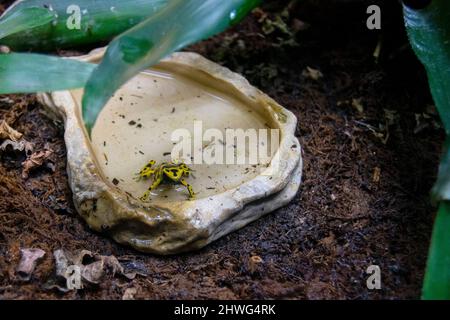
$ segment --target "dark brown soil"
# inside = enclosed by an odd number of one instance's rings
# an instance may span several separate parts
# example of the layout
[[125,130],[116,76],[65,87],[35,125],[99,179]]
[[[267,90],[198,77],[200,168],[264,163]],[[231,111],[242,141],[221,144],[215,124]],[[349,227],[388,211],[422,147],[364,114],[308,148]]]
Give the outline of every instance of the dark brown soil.
[[[104,235],[92,232],[77,214],[72,204],[65,171],[66,156],[63,138],[63,128],[47,118],[33,96],[20,95],[8,96],[14,103],[0,100],[0,116],[41,151],[46,143],[54,152],[55,171],[44,167],[34,170],[28,179],[22,179],[21,172],[24,155],[8,152],[0,154],[0,298],[5,299],[121,299],[126,288],[137,288],[136,299],[201,299],[208,298],[231,299],[344,299],[419,298],[435,207],[430,206],[429,192],[436,174],[443,134],[437,125],[423,70],[412,54],[403,31],[400,7],[396,1],[382,1],[383,32],[369,31],[365,26],[367,1],[301,1],[296,5],[276,0],[267,2],[233,30],[190,48],[245,75],[249,80],[298,116],[298,134],[304,150],[304,180],[299,193],[291,204],[214,243],[201,251],[170,257],[147,255],[116,244]],[[132,280],[111,276],[99,285],[66,294],[44,288],[55,272],[52,251],[61,248],[74,251],[85,249],[105,255],[114,255],[124,264],[147,274]],[[30,281],[20,281],[15,271],[20,259],[20,248],[42,248],[47,254],[38,265]],[[366,268],[373,263],[381,267],[382,289],[371,291],[366,288]],[[268,22],[260,22],[266,12],[272,21],[284,10],[290,14],[284,18],[290,30],[298,31],[296,35],[286,33],[277,27],[268,35]],[[321,71],[324,76],[316,81],[303,71],[308,67]],[[383,47],[377,64],[372,54],[380,40]],[[259,256],[263,262],[253,263],[252,256]],[[303,31],[303,21],[311,25]]]

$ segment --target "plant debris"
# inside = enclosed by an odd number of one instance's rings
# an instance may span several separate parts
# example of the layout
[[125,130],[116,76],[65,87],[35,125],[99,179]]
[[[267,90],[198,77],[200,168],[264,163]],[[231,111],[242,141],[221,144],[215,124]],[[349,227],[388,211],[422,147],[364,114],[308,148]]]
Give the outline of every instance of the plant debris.
[[54,164],[49,159],[52,154],[53,154],[53,150],[45,149],[31,154],[22,164],[23,168],[22,172],[22,176],[24,179],[28,179],[30,171],[34,169],[41,166],[45,163],[50,170],[54,171]]
[[98,284],[102,282],[107,275],[115,276],[117,275],[121,275],[130,280],[134,279],[136,277],[136,273],[130,272],[128,274],[115,256],[106,256],[94,253],[88,250],[81,250],[79,253],[75,254],[67,252],[62,249],[54,250],[54,255],[56,267],[56,275],[61,278],[65,279],[69,284],[74,275],[74,270],[78,270],[81,281],[79,288],[71,288],[68,286],[62,289],[81,289],[90,284]]
[[254,9],[254,14],[259,17],[258,21],[261,25],[262,32],[266,35],[275,35],[276,39],[273,44],[273,46],[278,47],[288,46],[295,47],[299,45],[296,39],[296,34],[300,31],[308,29],[308,24],[298,19],[291,19],[290,12],[295,2],[292,2],[280,12],[277,12],[273,14],[269,14],[260,8]]
[[351,103],[352,107],[354,107],[361,115],[364,111],[364,107],[362,103],[362,99],[360,98],[353,98]]
[[316,81],[320,80],[323,76],[322,72],[317,69],[312,68],[308,66],[307,66],[305,70],[303,70],[302,74],[303,76],[311,79]]
[[20,139],[19,141],[14,141],[7,139],[0,145],[0,150],[4,152],[16,151],[21,152],[25,152],[26,155],[31,155],[33,151],[33,144],[24,139]]
[[250,272],[250,273],[255,274],[259,267],[263,262],[263,260],[260,256],[254,255],[255,256],[251,256],[248,262],[248,268]]
[[0,139],[3,140],[7,139],[12,141],[15,142],[16,142],[23,137],[22,133],[19,132],[10,127],[4,120],[0,120]]
[[379,167],[375,167],[373,172],[372,181],[376,183],[378,183],[380,181],[381,173],[381,169]]

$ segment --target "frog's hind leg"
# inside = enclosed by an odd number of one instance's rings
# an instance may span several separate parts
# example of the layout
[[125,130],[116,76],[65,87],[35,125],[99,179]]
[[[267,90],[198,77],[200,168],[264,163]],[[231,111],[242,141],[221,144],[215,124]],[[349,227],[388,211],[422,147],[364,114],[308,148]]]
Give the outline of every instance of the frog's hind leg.
[[161,171],[158,171],[154,181],[153,182],[147,190],[140,198],[140,200],[145,201],[147,201],[150,195],[151,190],[152,191],[159,186],[162,181],[163,176]]
[[190,199],[194,199],[195,198],[195,194],[191,185],[187,183],[188,182],[184,179],[181,179],[180,182],[182,185],[186,187],[189,193],[189,197]]
[[180,165],[179,168],[181,172],[181,176],[184,177],[189,177],[190,175],[193,171],[192,169],[187,166],[187,165],[183,163],[183,164]]

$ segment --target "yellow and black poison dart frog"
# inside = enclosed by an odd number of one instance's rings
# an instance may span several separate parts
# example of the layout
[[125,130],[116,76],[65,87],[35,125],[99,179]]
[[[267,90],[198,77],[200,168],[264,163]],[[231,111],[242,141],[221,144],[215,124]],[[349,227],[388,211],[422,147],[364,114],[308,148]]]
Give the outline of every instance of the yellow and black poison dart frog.
[[185,163],[164,162],[159,165],[155,167],[153,166],[157,163],[154,160],[150,160],[142,169],[138,174],[138,179],[147,179],[153,176],[153,182],[140,199],[145,202],[149,197],[151,191],[158,187],[162,182],[166,181],[174,183],[179,183],[186,187],[189,193],[189,198],[192,199],[196,196],[191,185],[187,183],[184,177],[188,177],[191,171]]

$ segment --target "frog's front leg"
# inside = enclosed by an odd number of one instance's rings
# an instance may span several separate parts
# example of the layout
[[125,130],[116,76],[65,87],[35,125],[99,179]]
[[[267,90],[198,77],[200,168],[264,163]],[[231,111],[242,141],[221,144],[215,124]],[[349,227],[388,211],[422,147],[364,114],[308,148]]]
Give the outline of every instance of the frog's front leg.
[[152,175],[154,174],[156,170],[151,168],[155,165],[156,162],[154,160],[150,160],[140,171],[137,175],[136,173],[136,180],[140,180],[142,178],[147,179]]
[[194,199],[195,198],[195,194],[191,185],[187,183],[188,182],[184,179],[181,179],[180,182],[182,185],[186,187],[189,193],[189,197],[190,199]]
[[152,175],[156,172],[155,171],[154,169],[146,168],[147,169],[143,169],[139,174],[139,178],[142,178],[147,179]]

